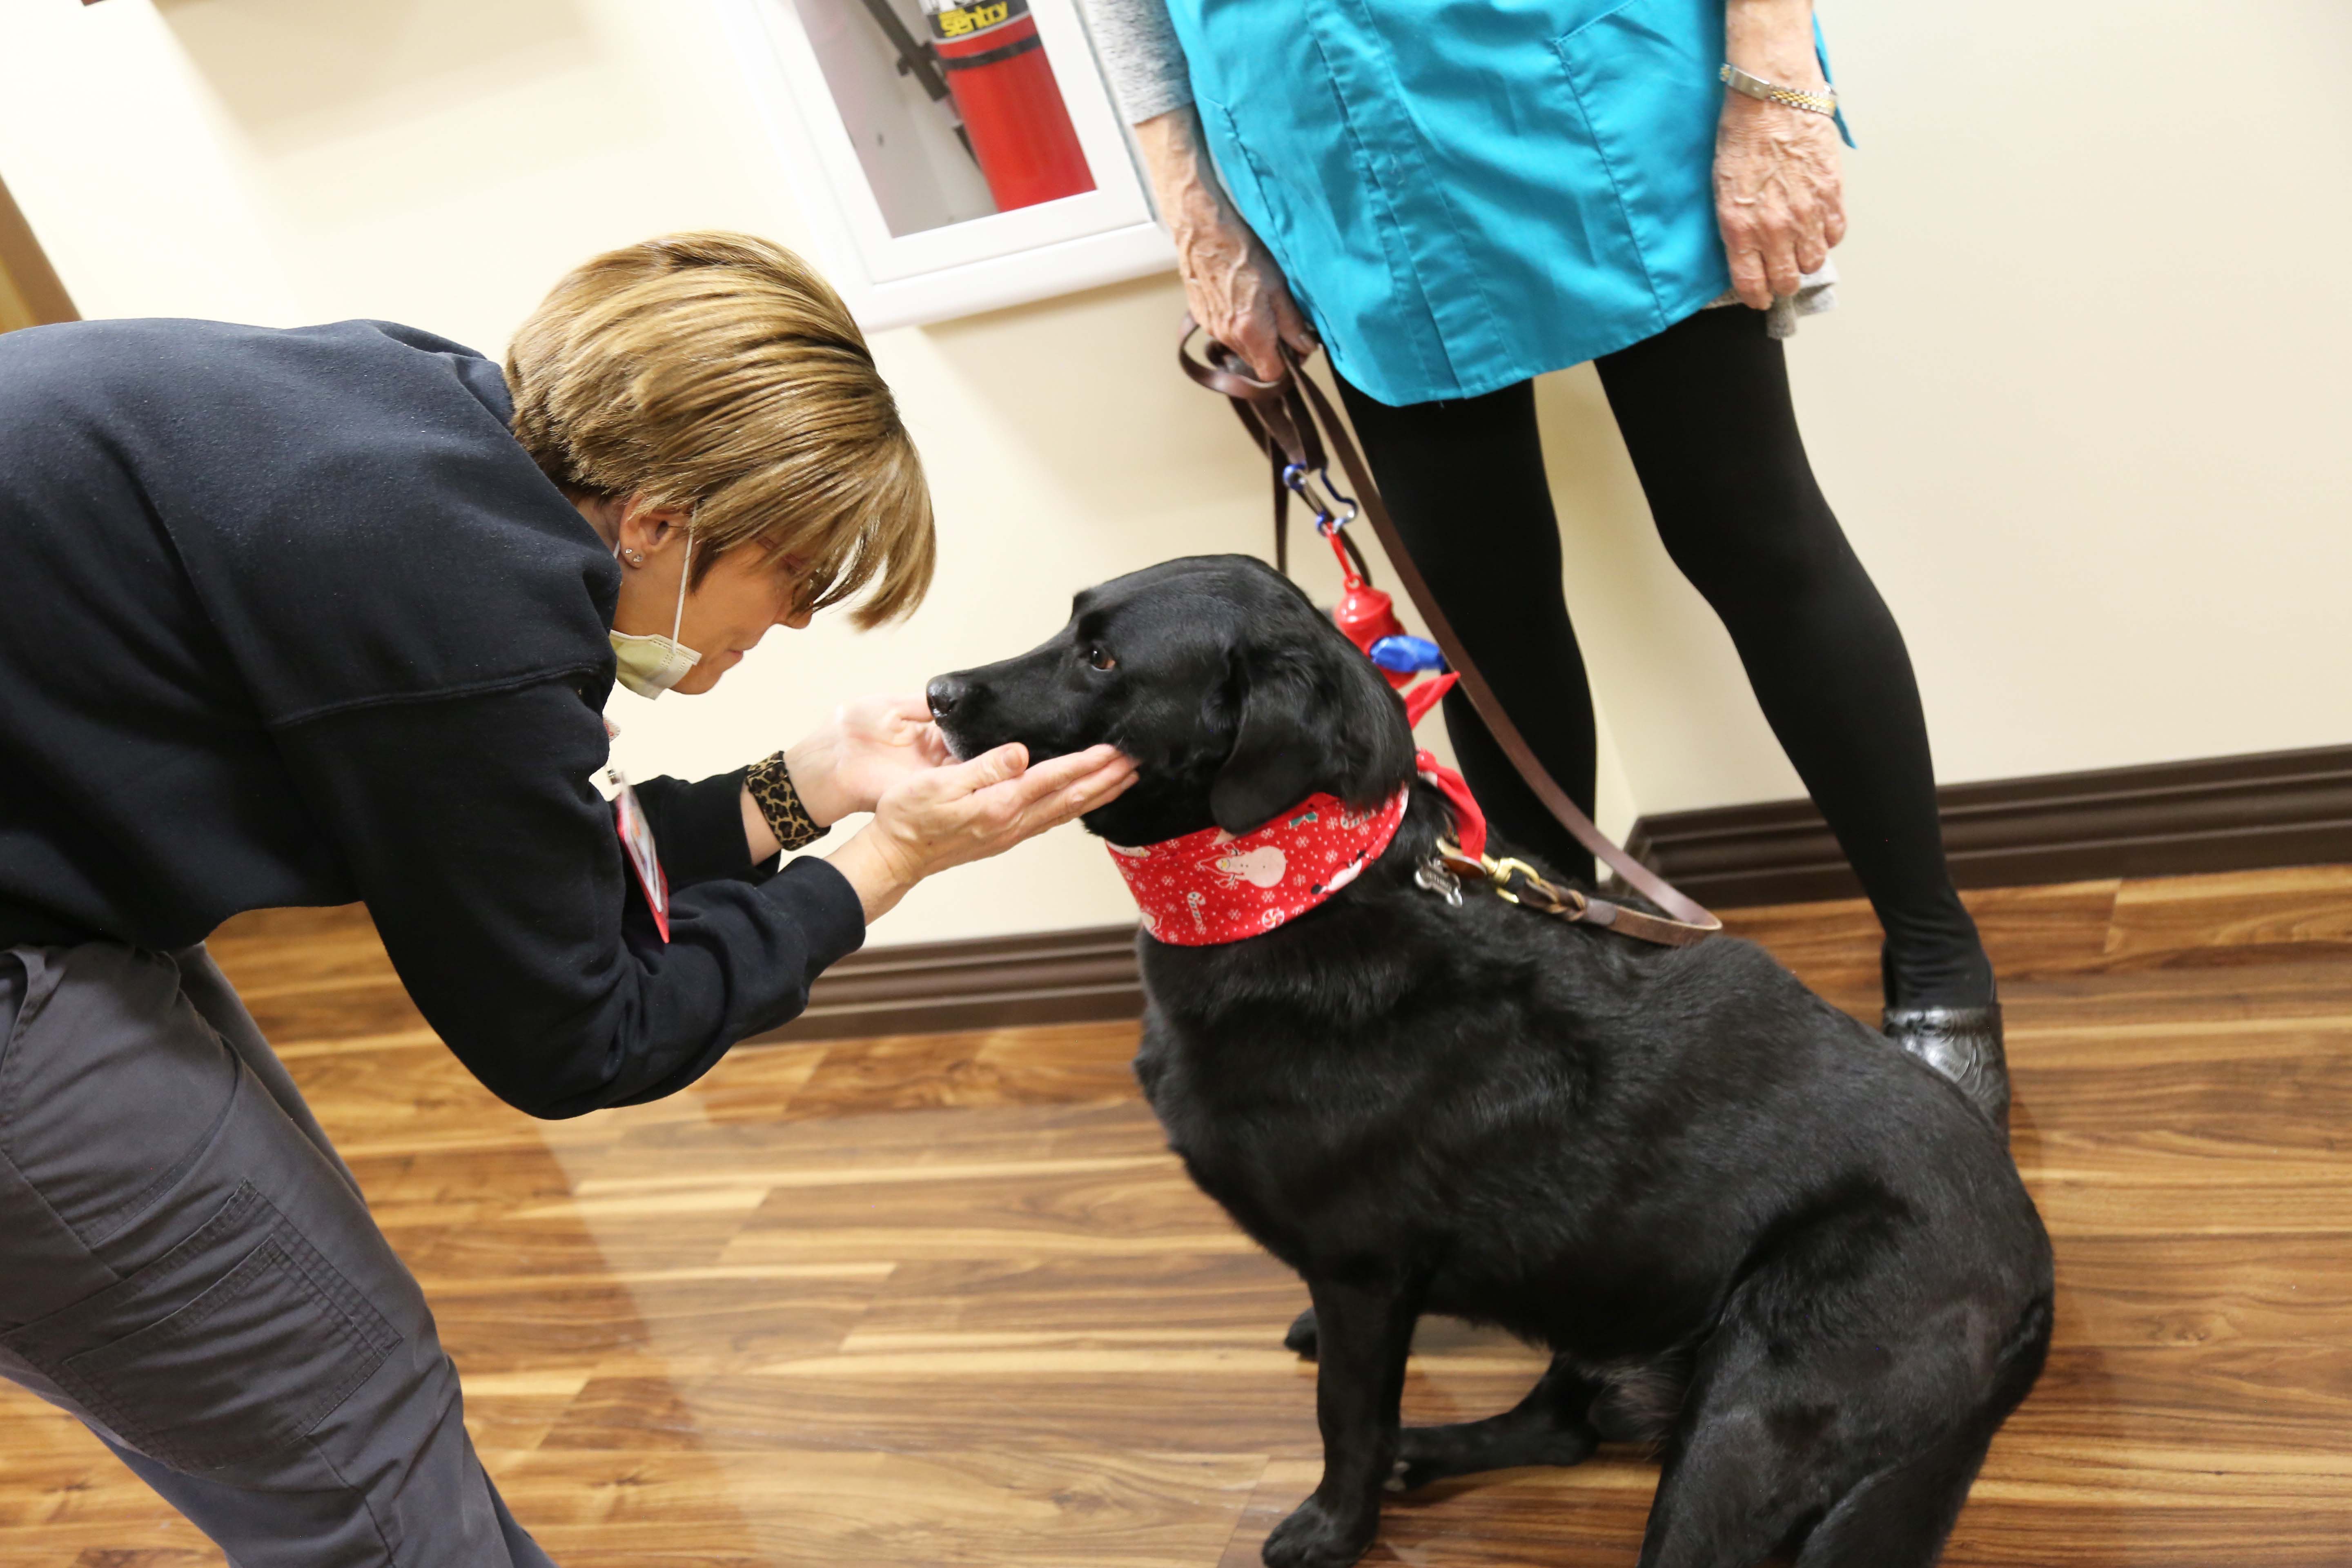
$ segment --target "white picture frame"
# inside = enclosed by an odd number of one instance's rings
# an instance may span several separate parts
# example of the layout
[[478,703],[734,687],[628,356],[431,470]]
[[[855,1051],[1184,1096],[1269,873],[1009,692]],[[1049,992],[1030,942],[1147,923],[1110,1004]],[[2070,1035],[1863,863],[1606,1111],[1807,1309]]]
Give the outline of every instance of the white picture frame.
[[1155,216],[1143,175],[1073,0],[1029,0],[1037,32],[1096,185],[1092,192],[894,234],[834,96],[796,0],[713,0],[789,189],[807,218],[828,276],[867,331],[941,321],[1173,268],[1173,242]]

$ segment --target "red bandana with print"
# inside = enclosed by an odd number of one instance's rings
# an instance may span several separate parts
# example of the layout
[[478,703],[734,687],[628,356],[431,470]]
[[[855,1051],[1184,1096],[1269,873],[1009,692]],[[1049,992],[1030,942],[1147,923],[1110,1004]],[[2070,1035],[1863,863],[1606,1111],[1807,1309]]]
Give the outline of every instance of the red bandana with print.
[[1359,812],[1328,794],[1316,794],[1256,829],[1237,837],[1214,826],[1140,847],[1108,847],[1139,908],[1144,930],[1160,942],[1181,946],[1216,945],[1260,935],[1316,907],[1355,878],[1388,847],[1402,816],[1410,786],[1379,806]]
[[[1265,933],[1320,904],[1360,875],[1391,844],[1410,795],[1410,784],[1380,807],[1358,812],[1328,794],[1316,794],[1248,834],[1236,837],[1215,826],[1143,847],[1108,846],[1140,910],[1143,929],[1158,941],[1180,946],[1218,945]],[[1462,775],[1424,750],[1416,752],[1417,774],[1446,795],[1455,819],[1457,843],[1473,859],[1484,853],[1486,824]],[[1416,723],[1456,680],[1450,672],[1404,693],[1409,723]]]

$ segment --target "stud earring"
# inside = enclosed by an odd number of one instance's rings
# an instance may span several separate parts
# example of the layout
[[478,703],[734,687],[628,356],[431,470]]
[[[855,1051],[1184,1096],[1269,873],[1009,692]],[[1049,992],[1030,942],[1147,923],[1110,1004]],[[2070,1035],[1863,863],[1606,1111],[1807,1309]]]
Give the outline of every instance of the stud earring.
[[632,566],[642,565],[644,558],[641,552],[635,550],[625,550],[623,554]]

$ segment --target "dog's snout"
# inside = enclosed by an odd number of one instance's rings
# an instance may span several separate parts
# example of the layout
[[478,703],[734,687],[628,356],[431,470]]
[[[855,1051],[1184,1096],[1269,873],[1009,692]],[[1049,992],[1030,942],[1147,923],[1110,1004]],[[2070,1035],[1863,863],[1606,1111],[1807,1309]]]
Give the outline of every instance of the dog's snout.
[[947,718],[969,694],[969,684],[959,676],[944,675],[933,679],[927,684],[926,696],[934,721]]

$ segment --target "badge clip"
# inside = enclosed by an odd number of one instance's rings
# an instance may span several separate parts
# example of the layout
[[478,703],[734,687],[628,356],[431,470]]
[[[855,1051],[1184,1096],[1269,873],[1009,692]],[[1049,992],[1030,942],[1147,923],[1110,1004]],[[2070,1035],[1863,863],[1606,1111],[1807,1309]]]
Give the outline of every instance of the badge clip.
[[615,828],[646,898],[663,942],[670,942],[668,889],[653,836],[635,794],[619,769],[609,769],[606,776],[615,788]]

